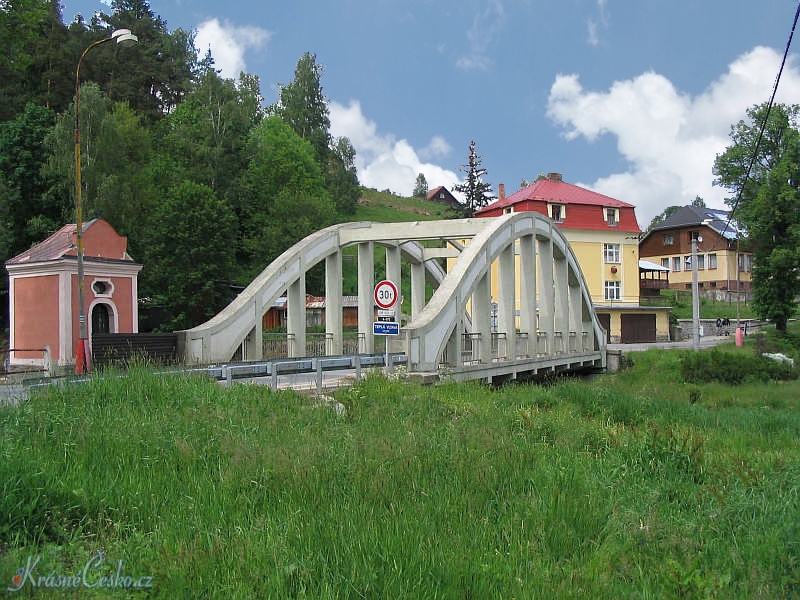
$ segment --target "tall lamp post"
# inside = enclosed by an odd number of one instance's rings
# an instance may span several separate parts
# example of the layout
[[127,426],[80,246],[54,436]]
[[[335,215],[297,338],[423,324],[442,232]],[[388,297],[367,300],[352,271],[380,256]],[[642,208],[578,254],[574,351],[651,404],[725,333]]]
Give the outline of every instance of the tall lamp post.
[[92,49],[107,42],[114,41],[119,44],[126,45],[138,42],[138,38],[128,29],[119,29],[113,31],[109,37],[98,40],[90,44],[82,53],[77,64],[75,74],[75,117],[74,121],[75,165],[75,199],[77,242],[77,263],[79,326],[79,339],[76,351],[76,363],[75,368],[77,373],[85,373],[88,369],[88,362],[87,357],[89,353],[86,313],[84,274],[83,222],[82,205],[80,134],[80,68],[85,57]]
[[702,237],[699,235],[692,236],[691,245],[692,289],[693,328],[693,346],[694,350],[699,350],[700,334],[700,306],[698,276],[698,243],[702,242]]

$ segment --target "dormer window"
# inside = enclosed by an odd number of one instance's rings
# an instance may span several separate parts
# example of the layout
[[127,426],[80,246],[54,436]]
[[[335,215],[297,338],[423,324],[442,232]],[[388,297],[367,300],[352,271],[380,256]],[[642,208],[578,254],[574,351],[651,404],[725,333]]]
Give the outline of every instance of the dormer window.
[[605,219],[609,227],[617,227],[619,219],[618,210],[615,208],[604,208],[605,215]]
[[550,218],[554,221],[558,223],[565,221],[565,206],[560,204],[548,204],[549,214]]

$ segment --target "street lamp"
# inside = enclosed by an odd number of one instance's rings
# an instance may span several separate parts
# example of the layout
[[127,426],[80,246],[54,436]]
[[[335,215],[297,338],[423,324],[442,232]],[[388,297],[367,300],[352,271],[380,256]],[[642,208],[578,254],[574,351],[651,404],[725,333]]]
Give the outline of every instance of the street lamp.
[[77,241],[77,260],[79,327],[79,340],[76,355],[76,363],[75,368],[77,373],[87,372],[88,341],[85,299],[84,270],[84,260],[82,207],[80,136],[80,69],[83,60],[92,49],[107,42],[114,41],[119,44],[126,45],[138,42],[138,38],[128,29],[118,29],[113,31],[109,37],[98,40],[90,44],[82,53],[78,61],[75,73],[75,117],[74,122],[75,162],[75,198]]
[[693,348],[698,351],[700,339],[700,305],[698,279],[698,244],[703,241],[701,235],[693,236],[691,240],[691,249],[692,255],[691,259],[692,267],[692,298],[693,320]]

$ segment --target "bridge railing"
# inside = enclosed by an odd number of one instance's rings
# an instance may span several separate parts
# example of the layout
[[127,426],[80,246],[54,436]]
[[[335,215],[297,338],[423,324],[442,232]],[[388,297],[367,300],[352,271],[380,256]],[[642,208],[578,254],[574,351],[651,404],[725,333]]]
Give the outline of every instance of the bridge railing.
[[529,334],[526,332],[518,332],[516,335],[516,357],[523,358],[527,358],[530,356],[529,341]]
[[[263,333],[263,359],[282,358],[293,356],[319,357],[343,354],[349,355],[366,353],[365,336],[363,332],[348,331],[342,333],[342,353],[335,352],[333,347],[334,337],[332,333],[324,333],[310,332],[306,333],[306,343],[303,351],[296,347],[297,342],[295,334],[281,333]],[[385,352],[385,336],[374,336],[374,352]]]
[[509,360],[508,351],[507,336],[506,332],[493,332],[491,335],[491,356],[494,361]]
[[549,354],[548,337],[546,332],[537,331],[536,338],[536,343],[535,354],[538,356],[543,356]]

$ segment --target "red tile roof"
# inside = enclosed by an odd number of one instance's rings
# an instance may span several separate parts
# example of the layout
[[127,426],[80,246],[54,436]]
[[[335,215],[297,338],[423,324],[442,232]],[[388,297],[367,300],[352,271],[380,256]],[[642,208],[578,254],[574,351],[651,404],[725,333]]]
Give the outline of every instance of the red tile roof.
[[633,205],[612,198],[560,180],[542,178],[524,188],[477,211],[476,216],[489,211],[507,207],[526,200],[535,200],[553,203],[590,205],[621,208],[634,208]]
[[[5,262],[8,265],[43,262],[48,261],[55,260],[67,255],[76,255],[77,247],[75,243],[76,235],[76,224],[72,223],[63,226],[45,240],[12,258]],[[90,223],[85,223],[83,231],[85,232]]]

